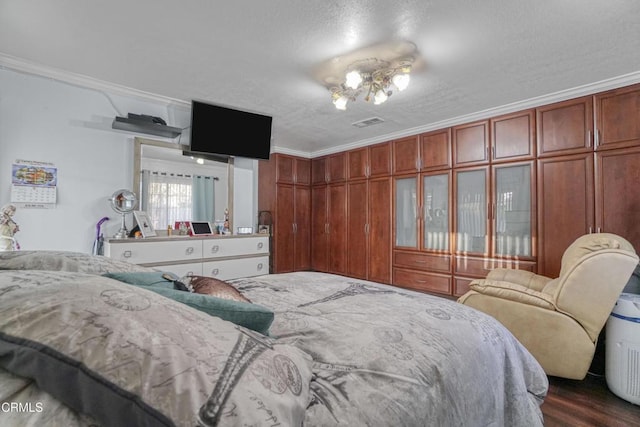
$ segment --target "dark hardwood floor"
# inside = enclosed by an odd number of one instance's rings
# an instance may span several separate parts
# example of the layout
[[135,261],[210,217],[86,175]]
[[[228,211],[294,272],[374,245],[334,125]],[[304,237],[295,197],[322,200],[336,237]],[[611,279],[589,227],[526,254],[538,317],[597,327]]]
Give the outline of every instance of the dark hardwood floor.
[[593,426],[612,427],[640,427],[640,407],[618,397],[609,390],[604,376],[589,373],[584,380],[579,381],[553,377],[549,377],[549,392],[541,408],[544,416],[544,427],[589,427]]

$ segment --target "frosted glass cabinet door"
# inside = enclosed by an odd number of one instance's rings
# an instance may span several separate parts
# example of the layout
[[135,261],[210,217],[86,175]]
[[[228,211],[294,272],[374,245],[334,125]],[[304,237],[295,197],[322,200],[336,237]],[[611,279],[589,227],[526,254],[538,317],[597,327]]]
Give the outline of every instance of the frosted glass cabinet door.
[[457,229],[456,234],[456,251],[461,252],[487,254],[488,250],[487,217],[487,168],[456,172],[456,199],[457,203],[456,210]]
[[495,169],[495,198],[494,202],[495,210],[495,254],[506,256],[531,256],[531,173],[531,166],[527,164],[507,167],[500,167]]
[[441,174],[439,175],[423,176],[423,199],[424,237],[423,245],[425,249],[432,250],[449,250],[449,174]]
[[396,237],[395,246],[406,247],[417,247],[417,177],[396,179],[395,182],[396,189],[395,194]]

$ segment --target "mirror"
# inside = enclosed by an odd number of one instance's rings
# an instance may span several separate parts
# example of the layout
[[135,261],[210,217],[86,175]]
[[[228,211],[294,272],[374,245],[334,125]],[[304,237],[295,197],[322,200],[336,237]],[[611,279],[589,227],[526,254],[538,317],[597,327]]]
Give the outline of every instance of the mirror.
[[161,215],[155,213],[148,207],[152,197],[142,190],[143,171],[149,171],[155,173],[179,176],[188,176],[197,175],[214,177],[214,191],[213,218],[206,219],[202,218],[178,218],[187,221],[193,220],[206,221],[224,220],[225,210],[232,212],[233,192],[233,159],[229,159],[229,163],[203,159],[199,162],[194,158],[183,155],[183,150],[187,150],[189,146],[173,143],[137,137],[134,140],[134,163],[133,184],[134,192],[139,194],[140,210],[146,211],[157,231],[166,230],[168,225],[175,225]]
[[136,208],[138,200],[136,194],[129,190],[125,189],[121,189],[114,192],[109,200],[113,209],[122,216],[121,228],[114,236],[114,238],[126,238],[128,235],[125,219],[127,214],[131,212]]

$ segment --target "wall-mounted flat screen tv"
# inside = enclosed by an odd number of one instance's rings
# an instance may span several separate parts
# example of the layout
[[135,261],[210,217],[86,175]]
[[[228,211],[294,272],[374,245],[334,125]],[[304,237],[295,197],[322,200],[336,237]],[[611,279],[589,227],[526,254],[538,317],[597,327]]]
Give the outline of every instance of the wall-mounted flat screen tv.
[[234,156],[258,159],[269,159],[271,144],[271,135],[272,117],[193,100],[192,103],[190,141],[190,154],[200,153],[218,156]]

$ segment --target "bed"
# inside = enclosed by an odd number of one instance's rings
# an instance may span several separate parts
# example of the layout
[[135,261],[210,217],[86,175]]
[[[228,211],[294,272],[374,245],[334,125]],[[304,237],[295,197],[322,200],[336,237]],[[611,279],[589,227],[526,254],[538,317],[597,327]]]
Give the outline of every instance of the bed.
[[138,283],[131,279],[156,275],[158,271],[102,257],[69,252],[26,251],[0,253],[0,425],[30,425],[235,426],[543,426],[540,407],[548,390],[548,379],[539,364],[500,323],[480,312],[452,300],[367,281],[316,272],[276,274],[231,280],[227,284],[248,301],[222,301],[222,305],[204,307],[205,303],[224,299],[209,295],[191,295],[193,291]]

